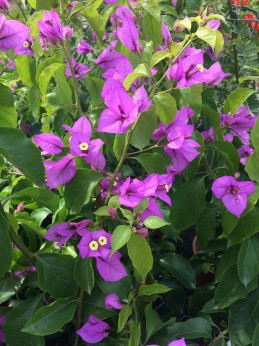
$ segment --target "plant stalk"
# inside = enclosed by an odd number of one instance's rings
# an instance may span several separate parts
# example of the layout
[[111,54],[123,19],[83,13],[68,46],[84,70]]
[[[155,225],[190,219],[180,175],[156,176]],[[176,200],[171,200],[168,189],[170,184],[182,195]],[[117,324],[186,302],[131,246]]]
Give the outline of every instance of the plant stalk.
[[[80,291],[78,305],[77,317],[76,324],[76,331],[80,329],[81,322],[82,308],[82,307],[84,292],[82,288]],[[76,334],[74,345],[74,346],[78,346],[79,342],[79,334]]]

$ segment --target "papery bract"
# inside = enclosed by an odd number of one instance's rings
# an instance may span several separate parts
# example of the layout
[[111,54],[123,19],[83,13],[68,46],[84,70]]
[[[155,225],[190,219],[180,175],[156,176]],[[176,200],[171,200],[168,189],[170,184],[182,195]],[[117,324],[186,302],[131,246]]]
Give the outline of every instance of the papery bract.
[[84,341],[88,343],[93,344],[100,342],[101,340],[109,335],[108,331],[110,327],[107,323],[97,318],[92,315],[90,315],[87,323],[84,324],[76,333],[80,335],[80,336]]
[[229,212],[239,217],[245,209],[247,204],[247,195],[254,192],[254,181],[246,181],[240,182],[236,181],[234,177],[228,176],[224,176],[219,178],[214,181],[211,189],[216,197],[222,199],[223,203]]
[[146,221],[144,220],[151,216],[156,216],[161,218],[164,219],[164,218],[159,207],[157,202],[156,199],[152,198],[149,198],[149,203],[147,207],[143,212],[141,216],[141,222],[142,222]]
[[27,38],[23,44],[15,48],[14,53],[14,54],[27,55],[33,55],[35,54],[33,50],[32,51],[32,46],[34,42],[33,41],[32,36],[28,37]]
[[128,177],[121,187],[121,194],[119,197],[119,202],[124,205],[130,207],[134,207],[140,203],[142,198],[144,198],[145,188],[145,183],[144,183],[137,179],[133,179],[133,183],[130,183],[130,177]]
[[88,54],[93,52],[93,48],[83,39],[82,40],[78,45],[76,51],[79,54]]
[[48,133],[42,133],[44,134],[35,135],[33,139],[33,142],[38,144],[39,147],[44,150],[41,154],[44,155],[58,154],[62,152],[63,144],[62,140],[58,137],[52,134]]
[[144,49],[138,40],[139,38],[138,30],[132,19],[130,17],[126,16],[123,21],[123,23],[122,27],[118,27],[117,30],[118,37],[122,44],[135,53]]
[[[87,73],[89,70],[89,69],[86,65],[78,63],[76,61],[74,57],[72,57],[72,61],[73,67],[77,80],[79,80],[85,77],[86,77]],[[66,72],[65,72],[67,77],[70,78],[72,77],[72,75],[70,67],[69,61],[67,61],[67,65]]]
[[109,295],[105,297],[105,306],[109,309],[117,309],[121,310],[123,307],[122,303],[121,305],[119,299],[119,297],[114,293],[113,293],[109,294]]
[[97,257],[96,260],[96,265],[100,275],[104,280],[104,281],[113,282],[118,281],[124,277],[128,275],[124,267],[120,261],[121,254],[119,252],[115,252],[111,257],[112,258],[107,257],[103,258],[104,257]]
[[240,157],[240,160],[241,164],[245,166],[247,157],[249,157],[254,151],[253,149],[248,146],[250,145],[243,145],[239,148],[238,149],[238,153]]
[[81,257],[84,259],[87,257],[107,257],[110,255],[111,239],[112,235],[102,230],[98,231],[95,231],[86,233],[82,238],[78,245],[77,246],[79,249]]
[[143,85],[135,91],[133,98],[133,102],[135,103],[138,108],[138,113],[141,113],[147,110],[151,105],[151,101],[148,100],[148,96],[146,91]]
[[208,70],[208,72],[214,77],[207,83],[208,87],[213,87],[221,82],[223,79],[224,78],[231,75],[232,74],[226,73],[224,73],[221,68],[221,66],[219,62],[217,62],[211,66]]
[[77,230],[74,224],[69,222],[62,222],[60,223],[55,225],[49,228],[48,232],[42,237],[52,242],[57,242],[59,247],[60,247],[66,243],[70,238],[74,238],[75,235]]
[[44,16],[43,16],[41,21],[38,21],[38,27],[40,31],[40,33],[46,37],[51,45],[55,46],[56,45],[58,41],[63,41],[63,29],[58,15],[57,12],[52,9],[52,12],[45,11]]

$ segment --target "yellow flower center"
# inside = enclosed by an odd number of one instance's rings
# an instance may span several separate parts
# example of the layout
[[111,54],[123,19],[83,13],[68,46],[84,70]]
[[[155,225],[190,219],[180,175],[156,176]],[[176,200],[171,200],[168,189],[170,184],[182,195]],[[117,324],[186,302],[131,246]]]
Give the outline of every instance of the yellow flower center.
[[26,49],[29,45],[29,44],[26,40],[23,45]]
[[84,151],[88,149],[89,145],[89,144],[83,142],[82,144],[81,142],[79,146],[82,151]]
[[96,251],[98,248],[98,243],[96,241],[92,241],[89,245],[90,249],[94,251]]
[[114,180],[113,186],[116,186],[117,184],[116,180],[115,182]]
[[101,246],[108,244],[107,243],[107,238],[103,236],[101,236],[98,241]]
[[169,188],[167,184],[165,186],[167,193],[169,190]]
[[197,67],[200,72],[203,72],[204,68],[202,64],[198,64]]

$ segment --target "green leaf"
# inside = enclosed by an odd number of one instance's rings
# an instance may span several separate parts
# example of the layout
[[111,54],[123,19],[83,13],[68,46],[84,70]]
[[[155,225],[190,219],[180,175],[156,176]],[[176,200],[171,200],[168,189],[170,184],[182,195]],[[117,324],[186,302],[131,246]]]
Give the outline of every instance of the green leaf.
[[144,225],[148,228],[153,229],[157,229],[167,225],[169,225],[171,224],[167,222],[159,217],[155,216],[151,216],[146,219],[145,218]]
[[22,330],[24,332],[35,335],[39,335],[41,336],[54,334],[60,330],[64,324],[70,322],[73,318],[77,303],[74,298],[60,298],[55,301],[49,305],[41,308],[35,313],[25,325]]
[[125,225],[119,225],[121,226],[117,226],[115,230],[113,231],[111,243],[112,244],[111,249],[111,254],[110,256],[116,251],[118,250],[126,244],[130,238],[132,233],[130,227]]
[[215,231],[216,216],[217,214],[218,206],[215,205],[211,203],[207,203],[206,207],[205,207],[198,218],[196,225],[196,231],[199,242],[205,248],[209,241],[213,238]]
[[239,277],[243,284],[247,287],[248,284],[256,277],[259,272],[259,236],[256,234],[244,240],[241,246],[238,256],[237,266],[238,272]]
[[140,296],[144,295],[161,294],[165,293],[171,290],[172,289],[164,285],[155,283],[154,284],[148,285],[141,285],[139,289],[138,294]]
[[197,30],[196,34],[199,38],[207,43],[211,46],[212,50],[214,50],[216,42],[216,36],[215,31],[213,31],[210,27],[206,26],[207,27],[201,27]]
[[45,173],[40,152],[32,142],[26,137],[22,131],[15,129],[2,127],[0,130],[0,153],[26,176],[36,184],[40,186],[45,186]]
[[195,115],[199,115],[201,111],[202,107],[202,99],[201,95],[202,91],[202,83],[197,84],[193,85],[185,88],[181,88],[180,91],[183,97],[183,106],[188,106],[192,108],[194,110],[195,114]]
[[247,288],[243,285],[238,276],[236,265],[237,264],[233,264],[226,268],[222,275],[221,280],[215,292],[214,302],[219,310],[220,309],[226,308],[238,300],[246,297],[249,292],[253,290],[257,287],[257,279],[255,279],[249,284]]
[[211,338],[211,331],[212,333],[211,327],[208,321],[203,318],[199,317],[194,317],[196,318],[191,318],[185,322],[183,322],[175,323],[172,327],[168,327],[168,337],[172,336],[175,338],[179,339],[184,337],[184,338],[188,339],[207,338]]
[[204,178],[196,178],[185,183],[173,194],[172,199],[172,205],[170,217],[171,222],[177,229],[182,230],[186,229],[194,224],[199,216],[201,212],[204,208],[206,204],[205,197],[205,193]]
[[73,256],[54,253],[44,253],[36,256],[36,266],[38,274],[39,286],[43,291],[49,292],[51,296],[55,299],[59,298],[63,298],[71,296],[76,296],[78,289],[75,282],[73,278],[74,261]]
[[167,254],[160,259],[160,262],[161,266],[166,268],[172,275],[174,277],[185,287],[190,289],[194,289],[196,286],[196,276],[194,271],[190,264],[185,258],[180,255],[173,253],[169,253],[171,254]]
[[102,17],[97,11],[97,10],[91,7],[87,7],[83,10],[79,12],[85,17],[92,28],[95,32],[98,39],[101,44],[102,42],[102,41],[105,29],[104,26],[104,21]]
[[145,34],[148,40],[149,41],[153,41],[153,46],[156,47],[157,47],[158,44],[161,44],[163,38],[162,33],[162,26],[158,24],[156,20],[149,14],[148,14],[144,16],[143,21],[143,25]]
[[12,194],[12,199],[19,199],[22,197],[27,197],[26,201],[27,200],[30,201],[31,199],[36,201],[40,203],[42,205],[48,208],[54,213],[59,207],[59,199],[57,195],[56,195],[51,191],[47,189],[34,187],[28,187],[28,188],[21,190],[13,195]]
[[207,117],[208,116],[214,131],[215,132],[220,126],[220,117],[219,113],[212,109],[206,105],[202,105],[202,111],[206,113]]
[[40,107],[40,91],[38,87],[37,86],[33,86],[29,89],[28,94],[28,98],[29,108],[32,113],[32,114],[37,121],[39,119]]
[[257,152],[259,152],[259,121],[258,118],[252,130],[251,135],[251,140],[254,147]]
[[166,93],[159,93],[153,97],[156,104],[157,110],[157,112],[162,123],[167,124],[173,121],[176,115],[177,109],[176,102],[175,100],[170,94]]
[[113,146],[113,151],[118,161],[119,161],[123,154],[124,146],[125,148],[126,133],[117,133],[115,137],[115,138]]
[[253,335],[252,344],[252,346],[257,346],[257,345],[259,338],[259,323],[258,323]]
[[157,117],[156,110],[154,105],[151,106],[151,107],[140,115],[140,118],[136,127],[135,128],[131,138],[130,144],[137,148],[141,150],[148,145],[151,137],[157,125]]
[[231,233],[228,239],[228,246],[232,246],[234,244],[242,243],[241,242],[255,233],[258,232],[259,208],[255,208],[245,215],[240,217],[238,221],[237,225]]
[[130,210],[122,208],[120,208],[120,210],[125,218],[131,223],[133,223],[134,217],[133,219],[133,214]]
[[220,31],[216,30],[215,33],[216,37],[215,50],[215,56],[218,57],[219,53],[220,53],[224,46],[224,40],[223,35]]
[[155,0],[148,0],[142,3],[142,7],[151,15],[159,26],[162,26],[162,21],[160,13],[160,8],[158,2]]
[[61,63],[53,63],[45,68],[40,74],[39,77],[39,86],[42,93],[42,94],[46,94],[47,92],[47,87],[50,80],[60,68],[65,74],[65,65]]
[[104,206],[102,207],[101,207],[93,213],[100,216],[110,216],[109,212],[108,211],[110,208],[110,206]]
[[65,186],[65,190],[64,195],[67,208],[69,209],[71,214],[79,214],[83,206],[89,202],[94,189],[97,185],[104,177],[98,172],[94,170],[86,169],[78,169],[75,175],[72,180],[68,182]]
[[130,325],[130,335],[129,346],[138,346],[139,344],[141,334],[140,327],[140,323],[138,323],[134,321],[132,321]]
[[246,160],[245,170],[248,174],[250,179],[255,181],[259,182],[259,152],[254,151]]
[[[229,312],[229,325],[228,323],[229,331],[230,340],[239,345],[250,345],[254,334],[256,329],[258,334],[259,316],[259,288],[252,292],[244,299],[238,301],[231,305]],[[253,343],[253,346],[258,345],[258,339],[254,339],[255,343]]]
[[0,277],[3,277],[4,275],[9,269],[11,265],[12,259],[12,246],[11,241],[9,237],[9,233],[8,233],[10,225],[6,218],[1,214],[0,215]]
[[40,346],[44,346],[45,344],[44,338],[40,336],[31,335],[27,333],[21,331],[21,330],[34,313],[39,310],[43,303],[43,295],[39,295],[35,297],[21,302],[14,306],[11,312],[7,314],[6,319],[4,326],[4,330],[6,338],[8,345],[13,346],[30,346],[34,345]]
[[118,319],[118,332],[120,332],[124,327],[128,320],[128,319],[132,313],[132,307],[128,305],[125,305],[121,311],[120,311]]
[[159,174],[165,174],[166,172],[166,167],[164,158],[159,154],[155,152],[153,153],[145,153],[135,157],[133,158],[135,159],[145,168],[148,174],[156,173]]
[[103,98],[101,96],[102,88],[103,90],[104,80],[92,77],[88,77],[86,78],[87,88],[90,94],[92,105],[93,108],[97,107],[99,105],[103,102]]
[[127,244],[128,249],[128,253],[133,265],[137,270],[141,276],[144,281],[148,273],[152,268],[153,264],[153,259],[151,250],[148,244],[146,239],[141,238],[138,234],[134,233],[136,234],[132,234]]
[[30,55],[18,55],[16,58],[16,62],[15,64],[20,77],[22,81],[30,87],[34,86],[32,85],[37,85],[36,82],[35,78],[36,74],[36,60]]
[[153,54],[155,55],[152,56],[150,64],[151,66],[152,67],[159,63],[161,61],[165,59],[166,58],[170,57],[170,54],[167,52],[163,51],[159,51]]
[[236,149],[232,143],[223,140],[221,141],[215,141],[207,144],[207,148],[211,148],[216,151],[221,155],[233,174],[238,171],[240,160],[240,158]]
[[240,247],[240,246],[236,245],[238,246],[233,246],[229,248],[225,251],[216,268],[215,277],[215,281],[217,284],[220,280],[221,281],[222,276],[227,267],[231,266],[232,264],[236,264],[237,262],[237,258]]
[[16,110],[14,105],[14,101],[12,92],[10,88],[1,83],[0,84],[0,126],[3,127],[16,127],[17,125],[17,115]]
[[181,20],[174,25],[174,28],[179,26],[183,26],[184,27],[189,31],[191,30],[191,23],[190,19],[184,19],[182,20]]
[[13,277],[15,276],[11,277],[13,278],[9,277],[0,281],[0,304],[1,304],[6,301],[14,295],[18,291],[22,284],[24,280],[24,277]]
[[142,76],[151,78],[150,72],[146,67],[144,64],[139,64],[134,70],[134,72],[130,73],[125,79],[123,83],[123,87],[124,86],[126,90],[128,90],[133,82],[133,81],[139,77],[143,77]]
[[76,283],[79,287],[85,291],[90,295],[94,286],[95,279],[93,266],[92,263],[92,259],[87,257],[84,259],[81,258],[81,256],[78,256],[75,263],[73,274],[74,279]]
[[152,309],[152,305],[151,304],[147,304],[145,308],[146,327],[146,341],[148,341],[148,339],[160,329],[164,326],[164,325],[163,321],[162,323],[157,312]]
[[231,115],[234,115],[238,109],[246,100],[246,99],[254,93],[257,91],[251,89],[245,88],[238,88],[233,91],[230,94],[225,102],[223,112],[225,114],[231,112]]

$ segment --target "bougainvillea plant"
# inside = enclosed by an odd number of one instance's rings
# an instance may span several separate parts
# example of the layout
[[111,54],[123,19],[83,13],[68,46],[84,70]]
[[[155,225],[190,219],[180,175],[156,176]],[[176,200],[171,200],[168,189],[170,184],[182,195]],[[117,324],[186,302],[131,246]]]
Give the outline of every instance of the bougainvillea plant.
[[[259,184],[259,141],[258,98],[253,76],[239,78],[237,55],[232,56],[231,45],[235,33],[222,14],[230,8],[232,16],[238,6],[249,6],[244,0],[239,4],[221,1],[213,9],[203,0],[201,9],[190,0],[163,1],[99,0],[66,2],[62,0],[29,0],[26,4],[19,0],[0,0],[0,245],[0,342],[9,346],[80,345],[178,346],[193,345],[259,345],[259,291],[258,284],[259,262]],[[259,68],[245,66],[257,74]]]

